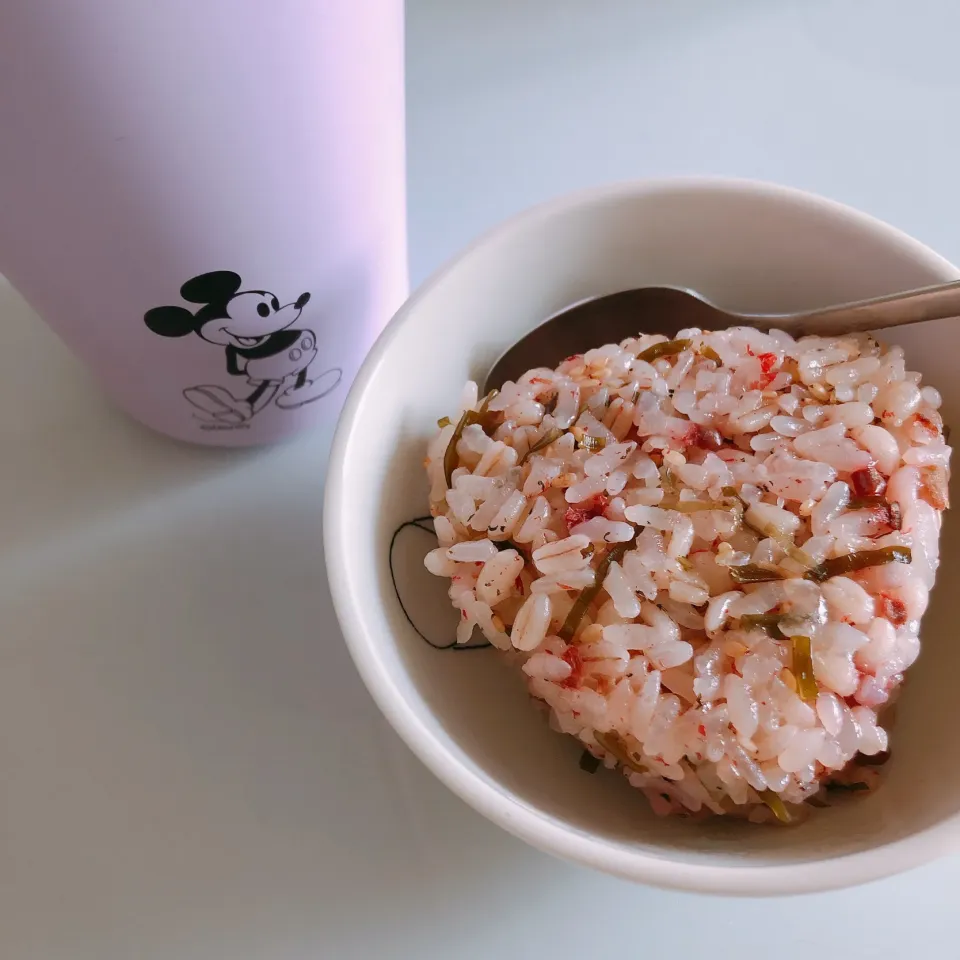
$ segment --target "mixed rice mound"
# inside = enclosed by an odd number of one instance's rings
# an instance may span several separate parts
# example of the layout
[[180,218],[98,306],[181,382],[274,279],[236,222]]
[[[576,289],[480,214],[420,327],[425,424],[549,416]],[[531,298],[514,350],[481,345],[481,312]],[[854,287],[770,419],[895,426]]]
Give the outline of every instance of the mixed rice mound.
[[942,513],[948,505],[949,458],[937,391],[906,370],[903,351],[862,334],[830,339],[737,328],[720,332],[682,331],[676,340],[644,335],[568,358],[555,369],[534,369],[481,400],[475,383],[467,383],[456,417],[441,420],[425,461],[439,546],[424,558],[429,572],[450,579],[449,597],[461,614],[456,639],[465,644],[477,628],[490,643],[519,659],[532,696],[548,705],[552,726],[579,739],[592,761],[619,768],[659,814],[736,815],[755,821],[794,819],[822,787],[866,789],[889,744],[881,716],[919,652],[919,627],[935,578]]

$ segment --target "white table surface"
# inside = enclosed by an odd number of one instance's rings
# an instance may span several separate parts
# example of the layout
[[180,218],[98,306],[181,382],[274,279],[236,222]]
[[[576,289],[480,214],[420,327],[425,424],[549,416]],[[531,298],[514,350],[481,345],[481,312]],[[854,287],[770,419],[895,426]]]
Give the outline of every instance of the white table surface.
[[[627,958],[671,955],[807,958],[813,949],[853,958],[900,958],[908,951],[950,953],[960,861],[953,858],[867,888],[798,900],[729,901],[648,890],[554,861],[497,830],[436,783],[381,720],[353,669],[333,619],[320,550],[320,506],[328,436],[310,436],[280,449],[237,454],[186,448],[148,434],[111,409],[82,370],[9,288],[0,287],[5,344],[0,356],[2,467],[0,533],[0,957],[9,960],[303,960],[319,958]],[[409,4],[410,211],[413,277],[417,282],[475,233],[518,209],[563,190],[616,178],[679,173],[724,173],[772,179],[822,192],[888,219],[960,262],[960,62],[956,55],[960,5],[946,0],[412,0]]]

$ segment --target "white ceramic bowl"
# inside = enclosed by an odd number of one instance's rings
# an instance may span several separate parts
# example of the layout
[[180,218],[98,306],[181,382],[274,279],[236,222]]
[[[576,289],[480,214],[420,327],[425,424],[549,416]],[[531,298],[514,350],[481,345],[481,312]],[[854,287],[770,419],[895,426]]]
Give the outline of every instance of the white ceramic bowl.
[[[923,630],[924,653],[909,675],[893,736],[889,780],[877,794],[855,804],[826,810],[795,830],[739,824],[710,825],[658,819],[619,775],[579,771],[577,743],[549,730],[529,702],[521,679],[492,652],[457,653],[433,651],[410,627],[398,602],[387,562],[391,536],[400,523],[427,512],[422,458],[437,418],[452,411],[467,378],[480,380],[501,351],[547,316],[579,299],[637,286],[663,284],[696,288],[722,307],[759,312],[800,310],[958,278],[958,270],[917,241],[864,214],[800,192],[757,183],[719,180],[672,180],[628,183],[575,194],[523,213],[482,238],[425,284],[396,315],[372,350],[353,385],[334,443],[325,502],[325,550],[336,609],[357,667],[381,710],[410,747],[442,781],[485,816],[542,850],[627,878],[681,889],[755,895],[821,890],[866,881],[917,865],[955,847],[960,819],[960,738],[952,721],[960,674],[960,649],[955,632],[960,560],[951,522],[946,522],[940,578]],[[943,392],[947,423],[960,408],[960,325],[947,320],[905,330],[894,338],[907,349],[909,364]],[[431,538],[410,528],[398,568],[407,608],[430,636],[453,637],[444,583],[417,570]]]

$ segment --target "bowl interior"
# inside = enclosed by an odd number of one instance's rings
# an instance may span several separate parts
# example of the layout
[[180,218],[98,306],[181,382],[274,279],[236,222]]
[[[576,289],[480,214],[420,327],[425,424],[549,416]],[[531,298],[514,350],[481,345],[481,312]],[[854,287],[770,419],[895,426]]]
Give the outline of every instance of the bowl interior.
[[[850,211],[787,191],[733,183],[673,183],[622,187],[541,208],[512,222],[474,247],[415,296],[382,337],[355,385],[338,440],[336,502],[328,504],[343,520],[328,530],[328,565],[338,567],[334,584],[344,628],[364,678],[389,718],[428,764],[473,804],[533,842],[644,879],[663,879],[656,864],[758,868],[817,863],[903,840],[955,816],[960,808],[960,741],[953,732],[954,677],[960,674],[960,645],[955,643],[953,593],[960,585],[960,551],[950,518],[945,526],[940,576],[923,629],[924,652],[908,677],[892,738],[893,757],[884,789],[866,800],[824,811],[796,831],[658,819],[621,777],[602,771],[590,777],[579,769],[577,743],[550,731],[525,694],[522,678],[493,651],[458,652],[432,650],[410,625],[398,601],[389,564],[391,537],[403,522],[427,513],[422,458],[438,417],[452,413],[465,379],[482,379],[491,362],[518,337],[561,307],[585,297],[647,284],[675,284],[699,290],[721,306],[755,312],[793,311],[956,278],[955,269],[905,236]],[[428,533],[408,526],[394,544],[394,573],[409,616],[434,643],[450,642],[454,626],[443,583],[422,571],[422,555],[434,545]],[[947,423],[960,411],[960,379],[953,374],[960,338],[955,321],[941,321],[886,336],[906,347],[909,364],[942,392]],[[823,876],[809,886],[841,883]]]

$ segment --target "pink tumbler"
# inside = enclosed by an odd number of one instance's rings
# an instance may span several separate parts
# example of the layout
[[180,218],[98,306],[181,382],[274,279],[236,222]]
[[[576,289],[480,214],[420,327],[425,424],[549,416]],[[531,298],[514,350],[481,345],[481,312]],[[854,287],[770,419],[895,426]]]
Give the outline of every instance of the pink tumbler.
[[271,442],[302,427],[335,420],[350,381],[377,334],[407,294],[402,0],[3,0],[0,4],[0,270],[95,374],[118,403],[141,422],[182,440],[225,445]]

